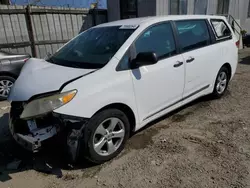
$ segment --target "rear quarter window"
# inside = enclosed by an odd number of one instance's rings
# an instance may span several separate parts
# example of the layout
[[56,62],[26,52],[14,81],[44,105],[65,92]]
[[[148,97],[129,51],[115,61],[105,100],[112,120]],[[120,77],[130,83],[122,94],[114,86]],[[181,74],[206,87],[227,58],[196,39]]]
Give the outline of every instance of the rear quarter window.
[[232,34],[229,28],[225,22],[224,20],[216,19],[212,19],[211,22],[211,24],[217,39],[221,39],[228,38],[232,36]]

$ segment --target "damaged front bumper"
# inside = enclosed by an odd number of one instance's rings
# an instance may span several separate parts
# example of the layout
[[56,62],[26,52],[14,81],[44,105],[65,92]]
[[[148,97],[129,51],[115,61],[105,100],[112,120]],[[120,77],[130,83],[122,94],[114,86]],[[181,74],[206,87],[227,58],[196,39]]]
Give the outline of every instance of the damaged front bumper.
[[[20,119],[20,115],[23,110],[23,103],[19,102],[12,102],[11,107],[9,123],[9,128],[12,135],[16,142],[26,149],[33,152],[37,152],[41,149],[44,142],[57,135],[63,130],[67,130],[69,131],[68,135],[70,135],[75,132],[81,132],[83,127],[86,123],[86,119],[68,116],[54,113],[50,113],[40,117],[34,119],[26,120]],[[71,152],[71,154],[71,155],[77,155],[70,150],[76,151],[76,149],[70,147],[70,142],[72,146],[76,143],[71,140],[67,140],[68,148]],[[67,138],[73,138],[70,136]]]
[[13,122],[11,118],[10,117],[10,121],[9,125],[10,131],[13,137],[16,141],[16,142],[22,146],[26,149],[33,152],[38,152],[42,145],[42,142],[54,136],[58,133],[58,131],[55,126],[50,126],[43,128],[37,128],[33,130],[30,130],[30,132],[26,134],[23,134],[15,132],[15,130]]

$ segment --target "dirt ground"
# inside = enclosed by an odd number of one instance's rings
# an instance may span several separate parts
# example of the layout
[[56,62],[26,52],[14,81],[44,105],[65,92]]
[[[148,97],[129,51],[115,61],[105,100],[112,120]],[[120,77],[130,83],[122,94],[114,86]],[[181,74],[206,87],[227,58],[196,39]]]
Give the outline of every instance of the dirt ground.
[[[207,187],[230,188],[237,188],[250,187],[250,74],[250,49],[240,51],[240,61],[236,75],[229,86],[229,90],[223,98],[218,100],[208,100],[205,98],[201,99],[154,122],[130,138],[125,150],[118,157],[111,161],[102,165],[96,166],[86,163],[76,166],[65,163],[64,158],[59,148],[51,148],[36,155],[32,155],[16,145],[10,137],[7,126],[8,122],[8,118],[9,104],[5,102],[0,103],[0,187],[19,188],[58,188],[65,187],[69,188],[74,187],[80,188],[109,187],[136,187],[170,187],[203,188]],[[21,162],[18,169],[14,170],[7,170],[6,165],[14,160]],[[45,173],[41,172],[41,167],[46,164],[51,167],[49,172]]]

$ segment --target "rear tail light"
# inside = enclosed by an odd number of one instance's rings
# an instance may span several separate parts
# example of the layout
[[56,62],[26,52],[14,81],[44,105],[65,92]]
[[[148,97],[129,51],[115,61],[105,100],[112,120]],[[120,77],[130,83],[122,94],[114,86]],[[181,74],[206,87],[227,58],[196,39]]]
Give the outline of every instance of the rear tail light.
[[235,43],[238,49],[240,46],[240,40],[239,40]]

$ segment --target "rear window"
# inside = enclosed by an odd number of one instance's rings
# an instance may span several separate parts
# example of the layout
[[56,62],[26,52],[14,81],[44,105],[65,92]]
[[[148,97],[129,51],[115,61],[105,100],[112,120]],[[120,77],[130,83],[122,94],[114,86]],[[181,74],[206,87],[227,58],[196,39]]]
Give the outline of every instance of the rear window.
[[232,35],[230,30],[224,20],[219,20],[215,19],[217,20],[211,20],[211,23],[217,38],[219,39],[222,38],[226,38],[231,36]]

